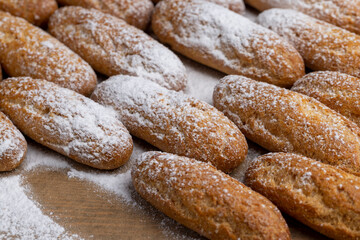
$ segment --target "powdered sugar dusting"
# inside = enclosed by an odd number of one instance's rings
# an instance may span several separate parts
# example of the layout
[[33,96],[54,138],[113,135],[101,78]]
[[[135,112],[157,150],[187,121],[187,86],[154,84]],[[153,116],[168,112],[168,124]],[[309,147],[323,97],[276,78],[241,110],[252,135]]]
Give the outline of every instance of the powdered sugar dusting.
[[0,239],[37,239],[41,240],[54,239],[62,239],[66,240],[75,239],[81,239],[76,235],[68,235],[63,228],[48,217],[42,214],[41,210],[38,207],[32,200],[27,197],[25,188],[22,185],[22,180],[21,176],[12,176],[6,177],[0,177],[0,214],[1,218],[0,225]]
[[121,74],[144,77],[153,81],[169,89],[180,90],[185,88],[187,82],[186,71],[185,67],[175,54],[140,30],[127,24],[123,21],[117,18],[102,13],[96,10],[89,10],[77,7],[67,7],[58,11],[52,17],[50,21],[50,32],[59,39],[70,47],[87,61],[98,71],[109,76]]
[[132,184],[131,179],[131,174],[130,170],[124,173],[114,174],[116,175],[110,175],[106,173],[100,173],[96,174],[92,173],[86,173],[72,169],[72,170],[67,173],[70,178],[75,177],[82,180],[86,180],[94,183],[100,186],[106,190],[114,193],[118,196],[122,198],[126,203],[131,204],[133,200],[132,199],[130,193],[128,189]]
[[240,14],[244,13],[245,11],[245,5],[243,0],[207,0],[223,6],[230,9],[231,10]]
[[66,161],[66,157],[43,147],[34,143],[30,141],[28,144],[29,146],[27,154],[26,153],[26,158],[19,168],[21,171],[28,172],[41,168],[44,168],[52,170],[66,170],[71,168],[71,165]]
[[197,99],[208,103],[212,105],[212,93],[215,86],[221,78],[225,76],[225,74],[209,68],[201,64],[195,62],[185,57],[181,57],[181,59],[184,63],[187,69],[187,73],[189,77],[193,81],[189,81],[189,84],[185,91],[185,93]]

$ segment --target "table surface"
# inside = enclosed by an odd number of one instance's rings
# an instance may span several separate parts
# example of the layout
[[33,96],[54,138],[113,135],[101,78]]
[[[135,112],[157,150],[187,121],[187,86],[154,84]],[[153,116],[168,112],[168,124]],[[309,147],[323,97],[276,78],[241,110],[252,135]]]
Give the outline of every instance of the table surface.
[[[134,139],[135,146],[133,154],[129,162],[119,169],[112,171],[99,171],[79,164],[36,143],[27,138],[29,146],[27,156],[21,167],[12,172],[0,174],[0,235],[0,239],[42,239],[173,239],[204,239],[196,233],[178,224],[155,209],[141,198],[135,191],[131,183],[130,174],[131,167],[138,155],[145,151],[156,149],[139,139]],[[185,58],[181,57],[187,68],[189,80],[189,86],[186,93],[212,104],[211,96],[214,86],[224,74],[215,71]],[[286,215],[285,217],[291,230],[293,239],[328,239]],[[255,144],[249,142],[249,153],[245,162],[230,175],[242,182],[245,169],[253,158],[267,152]],[[35,204],[33,208],[39,209],[37,218],[46,218],[45,226],[40,226],[42,222],[31,221],[32,215],[27,213],[28,209],[22,209],[21,205],[15,201],[24,193],[27,199]],[[6,188],[2,191],[1,186],[6,186],[6,179],[20,179],[20,184],[23,192],[12,193],[12,189]],[[1,200],[7,199],[11,197],[16,200],[7,202],[2,205]],[[22,216],[27,216],[29,224],[21,224],[27,219],[19,220]],[[247,16],[252,18],[255,14],[247,12]],[[12,224],[1,223],[5,219]],[[30,227],[34,230],[24,229]]]

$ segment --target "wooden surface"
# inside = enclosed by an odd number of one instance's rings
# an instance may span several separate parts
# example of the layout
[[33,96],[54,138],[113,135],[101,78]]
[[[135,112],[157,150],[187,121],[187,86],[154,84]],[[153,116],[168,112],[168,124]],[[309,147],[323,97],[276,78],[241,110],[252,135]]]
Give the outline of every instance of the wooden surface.
[[[114,171],[99,171],[79,164],[39,145],[31,140],[27,139],[29,143],[29,150],[26,159],[19,169],[9,173],[0,173],[0,180],[9,177],[19,175],[22,179],[22,185],[26,190],[26,194],[40,209],[43,215],[50,217],[52,221],[63,227],[69,239],[165,239],[203,239],[199,235],[168,218],[144,201],[135,191],[130,181],[120,181],[116,186],[116,179],[128,173],[137,156],[143,152],[154,148],[138,139],[134,139],[135,145],[134,152],[130,161],[124,166]],[[186,65],[190,83],[186,93],[207,102],[212,103],[212,88],[224,74],[210,69],[185,58],[181,58]],[[308,239],[321,240],[326,238],[291,218],[286,216],[285,217],[290,227],[293,239],[302,240]],[[233,177],[241,181],[248,163],[256,156],[267,152],[254,144],[250,143],[250,149],[246,162],[232,173]],[[23,239],[22,235],[15,235],[9,239]],[[112,184],[109,189],[106,188],[107,178]],[[10,193],[0,190],[0,197]],[[13,208],[18,206],[10,204],[7,208]],[[255,15],[248,12],[247,14],[250,18]],[[123,193],[129,194],[128,198],[124,198]],[[7,234],[0,231],[0,237]],[[13,223],[20,225],[12,227],[20,227],[21,223]],[[35,236],[32,238],[37,238],[45,236]],[[51,236],[46,239],[56,238]],[[2,216],[0,211],[0,222]]]

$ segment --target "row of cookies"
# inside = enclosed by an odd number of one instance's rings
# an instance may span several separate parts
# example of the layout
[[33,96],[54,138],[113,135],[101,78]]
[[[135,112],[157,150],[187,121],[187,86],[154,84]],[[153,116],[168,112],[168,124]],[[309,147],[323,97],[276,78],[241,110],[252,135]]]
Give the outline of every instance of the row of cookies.
[[223,114],[210,105],[182,93],[167,89],[153,82],[139,77],[123,76],[116,76],[98,85],[92,97],[97,103],[80,94],[47,81],[28,77],[9,78],[0,82],[0,108],[24,134],[38,142],[78,162],[100,169],[112,169],[120,167],[129,159],[132,151],[132,140],[125,126],[131,134],[144,140],[164,151],[170,152],[211,163],[219,169],[225,172],[230,172],[242,163],[247,153],[247,144],[245,138],[238,128]]
[[[250,139],[271,151],[292,151],[339,166],[358,175],[359,170],[357,126],[349,120],[319,104],[314,100],[288,90],[244,78],[241,84],[237,82],[239,76],[226,77],[218,86],[214,94],[214,102],[216,107],[224,112],[243,132]],[[229,172],[240,164],[245,157],[247,148],[244,138],[238,129],[226,118],[209,105],[180,93],[163,88],[154,83],[138,77],[122,76],[117,76],[100,84],[91,97],[95,100],[118,111],[121,120],[132,134],[145,140],[162,150],[210,162],[215,166],[224,171]],[[72,105],[70,99],[64,98],[65,103],[61,103],[60,99],[41,101],[41,91],[50,92],[43,86],[30,97],[16,96],[15,93],[20,91],[30,95],[31,83],[36,81],[29,78],[25,80],[7,79],[1,84],[2,100],[1,109],[25,132],[29,129],[41,133],[38,137],[30,133],[25,133],[45,145],[49,146],[41,135],[48,136],[57,140],[61,139],[59,132],[64,133],[62,126],[48,127],[43,122],[38,128],[27,126],[21,127],[21,123],[31,115],[22,115],[18,113],[24,109],[45,108],[45,114],[57,112],[57,108],[64,108]],[[313,116],[317,114],[317,119],[308,118],[306,111],[302,117],[305,107],[309,108]],[[43,127],[55,130],[55,134],[38,129]],[[263,117],[261,124],[257,122],[259,111]],[[356,95],[344,100],[345,103],[350,100],[356,101]],[[69,157],[69,151],[55,149]],[[121,165],[117,164],[111,167],[103,167],[99,164],[98,168],[115,168]],[[62,145],[68,144],[72,141],[66,140]],[[37,108],[30,104],[40,104]],[[60,142],[51,144],[61,146]],[[285,104],[289,107],[279,108]],[[353,86],[357,83],[354,77]],[[16,108],[11,107],[14,101]],[[29,101],[33,98],[39,101]],[[264,101],[270,103],[264,106]],[[24,102],[19,107],[18,102]],[[335,73],[334,80],[339,73]],[[18,89],[14,93],[11,89]],[[54,92],[50,96],[57,96]],[[71,128],[75,124],[69,124]],[[316,140],[311,136],[317,136]],[[243,103],[249,101],[248,105]],[[297,87],[301,86],[300,82]]]

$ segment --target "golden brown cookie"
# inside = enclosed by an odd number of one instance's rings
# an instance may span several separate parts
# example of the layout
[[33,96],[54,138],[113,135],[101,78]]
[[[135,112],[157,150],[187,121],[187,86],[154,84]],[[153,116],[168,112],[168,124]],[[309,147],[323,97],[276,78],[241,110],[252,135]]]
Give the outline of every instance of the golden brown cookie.
[[262,194],[270,200],[283,211],[319,232],[333,239],[360,239],[360,178],[331,166],[300,155],[285,153],[271,153],[257,158],[246,172],[246,184],[256,191]]
[[50,148],[76,161],[95,168],[102,169],[113,169],[122,165],[127,162],[131,155],[133,146],[131,136],[123,125],[117,118],[115,112],[105,108],[86,97],[73,91],[59,86],[53,83],[43,80],[26,77],[10,78],[5,80],[0,83],[0,108],[13,122],[23,133],[33,139],[37,142]]
[[116,110],[122,122],[129,130],[131,134],[146,141],[164,151],[197,159],[205,162],[209,162],[222,171],[229,172],[241,164],[246,157],[248,146],[245,138],[238,128],[226,117],[219,111],[210,105],[206,103],[178,92],[166,89],[148,80],[139,77],[123,76],[118,75],[111,78],[99,84],[92,95],[92,99],[99,103]]
[[259,11],[263,11],[272,8],[280,8],[293,9],[313,17],[319,19],[348,30],[358,34],[360,34],[360,0],[311,0],[313,1],[305,0],[245,0],[247,4],[259,10]]
[[185,88],[187,83],[186,69],[178,57],[172,52],[164,46],[153,39],[142,31],[128,24],[122,20],[94,9],[90,10],[79,7],[64,7],[56,12],[51,18],[49,24],[49,32],[72,49],[87,61],[97,71],[103,74],[110,76],[121,74],[127,75],[144,77],[158,83],[167,88],[175,90],[181,90]]
[[12,15],[20,17],[25,19],[29,22],[36,25],[41,26],[45,26],[49,18],[58,8],[56,0],[0,0],[0,10],[11,13]]
[[95,87],[97,82],[97,78],[94,71],[88,64],[72,51],[57,40],[41,29],[34,26],[21,18],[15,17],[7,13],[0,11],[0,62],[5,72],[9,75],[14,77],[23,76],[28,76],[47,80],[59,84],[60,86],[68,88],[85,95],[90,95]]
[[345,116],[360,126],[360,79],[349,75],[337,72],[324,71],[322,72],[313,72],[306,75],[295,83],[291,90],[313,97],[327,106]]
[[145,29],[150,21],[152,12],[154,7],[151,0],[57,0],[61,5],[79,6],[90,9],[91,8],[96,9],[122,19],[128,23],[136,27],[141,29]]
[[27,143],[24,137],[21,133],[5,115],[0,111],[0,172],[5,171],[10,171],[18,167],[25,158],[27,149]]
[[259,25],[254,23],[248,19],[225,8],[206,1],[198,0],[168,0],[157,3],[152,19],[152,27],[154,32],[162,43],[169,44],[172,49],[190,58],[203,64],[228,74],[237,74],[246,76],[257,80],[271,83],[279,86],[290,87],[299,78],[305,74],[303,61],[296,49],[277,34]]
[[171,154],[158,152],[148,152],[141,155],[137,163],[132,170],[132,177],[135,188],[142,197],[168,216],[189,228],[210,239],[226,239],[241,240],[265,239],[272,240],[291,239],[288,227],[280,212],[269,200],[227,175],[217,170],[209,164],[192,159]]
[[279,152],[286,152],[297,153],[338,167],[353,174],[360,176],[360,129],[356,124],[313,98],[282,88],[269,84],[260,82],[241,76],[226,76],[215,88],[213,97],[215,107],[224,112],[240,129],[246,137],[270,151]]
[[320,71],[326,70],[333,71],[337,71],[355,76],[360,78],[360,36],[343,29],[293,10],[285,9],[272,9],[264,12],[259,15],[257,21],[262,25],[276,32],[294,45],[304,59],[306,66],[313,70]]

